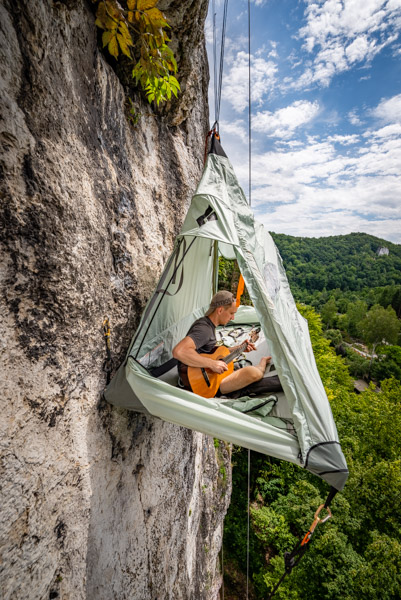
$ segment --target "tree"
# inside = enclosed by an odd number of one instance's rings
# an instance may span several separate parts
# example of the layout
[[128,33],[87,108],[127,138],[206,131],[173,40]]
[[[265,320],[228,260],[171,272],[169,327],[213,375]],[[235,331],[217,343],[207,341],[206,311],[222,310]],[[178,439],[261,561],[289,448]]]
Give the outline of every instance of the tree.
[[401,382],[401,347],[397,346],[398,345],[392,346],[385,345],[378,349],[377,353],[378,355],[378,359],[374,364],[372,371],[373,377],[380,382],[385,379],[389,379],[390,377],[394,377]]
[[331,345],[335,348],[341,345],[341,344],[343,340],[341,332],[339,329],[328,329],[325,333],[325,337],[330,340]]
[[374,349],[378,343],[385,341],[390,344],[395,344],[400,330],[400,323],[393,308],[389,307],[386,309],[379,305],[375,305],[370,310],[365,317],[359,324],[358,328],[365,342]]
[[325,324],[327,328],[331,327],[333,325],[337,311],[337,307],[336,304],[335,299],[331,297],[323,306],[321,310],[321,314],[322,320]]
[[396,344],[400,330],[400,323],[393,308],[389,306],[386,310],[381,305],[375,305],[370,310],[365,317],[359,324],[358,328],[364,340],[372,349],[372,354],[370,366],[371,367],[376,346],[380,343],[384,341],[390,344]]
[[348,332],[352,335],[357,335],[358,329],[358,323],[363,320],[366,315],[367,311],[367,306],[366,302],[359,300],[355,301],[357,302],[350,303],[347,310],[348,324]]

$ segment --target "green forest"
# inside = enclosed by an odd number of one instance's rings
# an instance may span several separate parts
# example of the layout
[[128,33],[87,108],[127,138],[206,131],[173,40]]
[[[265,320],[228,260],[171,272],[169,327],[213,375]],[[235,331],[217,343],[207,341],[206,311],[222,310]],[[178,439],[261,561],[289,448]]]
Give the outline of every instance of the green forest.
[[[346,235],[318,238],[302,238],[272,233],[273,238],[278,248],[284,263],[293,294],[301,299],[305,293],[317,292],[325,290],[358,291],[368,288],[392,285],[401,285],[401,246],[364,233],[354,233]],[[389,255],[379,255],[380,248],[387,248]]]
[[[317,239],[298,238],[274,234],[299,310],[308,321],[316,361],[334,416],[350,473],[345,489],[332,501],[333,518],[318,526],[302,560],[283,581],[274,597],[283,600],[352,600],[363,597],[373,600],[398,600],[401,596],[401,521],[398,508],[401,494],[401,373],[400,318],[401,290],[401,247],[365,234],[355,234]],[[297,466],[252,452],[250,476],[250,599],[266,599],[284,573],[284,552],[290,552],[308,530],[316,509],[327,497],[328,485]],[[247,529],[247,449],[233,448],[233,486],[232,499],[224,526],[224,565],[225,599],[238,600],[245,598]],[[238,269],[234,262],[220,261],[220,286],[233,289],[238,279]],[[354,391],[354,380],[358,377],[365,379],[366,390],[359,394]],[[378,256],[377,249],[387,247],[390,253]],[[309,264],[316,278],[310,277]]]

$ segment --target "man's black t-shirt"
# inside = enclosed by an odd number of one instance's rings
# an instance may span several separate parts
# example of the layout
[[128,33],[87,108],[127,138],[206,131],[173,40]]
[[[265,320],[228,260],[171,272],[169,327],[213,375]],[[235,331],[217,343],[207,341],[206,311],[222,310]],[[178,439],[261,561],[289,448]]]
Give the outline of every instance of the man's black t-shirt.
[[[216,345],[216,341],[215,326],[211,320],[207,317],[202,317],[193,323],[187,333],[187,336],[191,338],[195,343],[196,351],[199,353],[211,353],[214,349]],[[179,361],[178,364],[178,368],[183,386],[187,389],[191,389],[187,375],[187,369],[186,365]]]
[[215,326],[211,320],[207,317],[202,317],[195,321],[187,332],[187,336],[191,338],[194,342],[198,353],[211,353],[216,345],[216,341]]

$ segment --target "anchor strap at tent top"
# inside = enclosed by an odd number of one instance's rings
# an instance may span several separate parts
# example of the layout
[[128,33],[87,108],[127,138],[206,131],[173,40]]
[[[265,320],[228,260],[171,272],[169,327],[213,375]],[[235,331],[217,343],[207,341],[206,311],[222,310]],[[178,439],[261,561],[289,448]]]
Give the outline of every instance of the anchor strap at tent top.
[[[325,523],[332,515],[330,508],[326,504],[322,504],[318,508],[315,513],[313,521],[309,529],[302,539],[302,540],[298,542],[292,551],[284,553],[285,571],[284,573],[269,596],[267,600],[271,600],[286,576],[290,574],[293,568],[298,565],[298,564],[308,548],[308,546],[316,527],[320,523]],[[323,509],[327,510],[327,514],[323,519],[319,515]]]
[[113,367],[113,363],[111,355],[110,336],[111,335],[109,318],[106,316],[103,321],[103,328],[104,336],[106,347],[106,358],[103,363],[103,369],[106,374],[106,378],[107,386],[110,382],[112,369]]
[[221,139],[220,138],[218,130],[218,125],[217,120],[213,125],[209,132],[206,135],[205,141],[204,162],[204,166],[206,163],[208,152],[208,146],[209,138],[210,138],[214,139],[215,137],[219,140]]

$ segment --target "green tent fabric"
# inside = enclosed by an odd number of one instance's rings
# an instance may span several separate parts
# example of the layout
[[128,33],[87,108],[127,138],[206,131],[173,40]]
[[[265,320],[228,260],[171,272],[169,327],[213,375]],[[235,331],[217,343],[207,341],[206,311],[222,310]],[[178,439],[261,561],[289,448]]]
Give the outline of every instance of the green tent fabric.
[[[271,236],[255,219],[228,159],[218,142],[214,139],[201,180],[195,193],[173,251],[154,293],[148,302],[124,363],[105,391],[105,398],[114,405],[151,414],[160,418],[305,467],[339,490],[344,487],[348,473],[329,403],[315,364],[307,323],[297,310],[278,251]],[[234,323],[260,323],[284,391],[275,414],[263,420],[242,413],[220,399],[206,399],[151,375],[150,370],[164,364],[172,358],[172,349],[185,335],[194,320],[204,315],[217,286],[218,260],[219,254],[238,261],[253,307],[239,307]],[[286,430],[281,419],[280,404],[291,419],[296,436]]]

